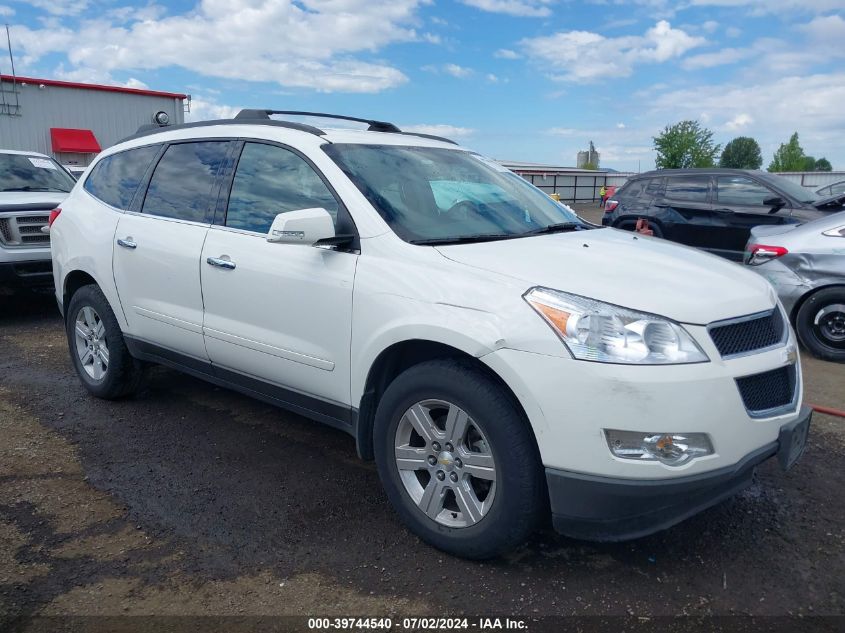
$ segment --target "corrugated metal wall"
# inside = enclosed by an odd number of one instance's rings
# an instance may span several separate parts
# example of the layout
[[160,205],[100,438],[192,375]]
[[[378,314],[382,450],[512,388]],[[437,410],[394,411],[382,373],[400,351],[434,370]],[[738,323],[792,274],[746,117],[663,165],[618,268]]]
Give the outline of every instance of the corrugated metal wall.
[[[47,86],[40,88],[38,84],[18,85],[19,116],[0,114],[0,148],[35,151],[54,156],[60,163],[87,165],[93,158],[94,154],[58,154],[51,151],[50,128],[91,129],[103,149],[136,132],[141,125],[151,123],[153,115],[160,110],[170,114],[170,121],[175,124],[184,122],[184,108],[182,100],[176,98],[78,88]],[[15,102],[11,81],[2,81],[6,102]]]

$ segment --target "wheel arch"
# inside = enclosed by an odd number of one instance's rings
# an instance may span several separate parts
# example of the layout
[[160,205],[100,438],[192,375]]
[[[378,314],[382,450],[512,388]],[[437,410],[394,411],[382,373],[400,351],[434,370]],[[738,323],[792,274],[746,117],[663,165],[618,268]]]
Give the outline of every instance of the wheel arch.
[[845,283],[827,283],[813,288],[800,297],[795,303],[789,315],[791,324],[795,327],[798,313],[805,303],[814,295],[821,291],[833,288],[839,288],[845,291]]
[[357,452],[362,459],[369,460],[374,459],[373,444],[373,426],[376,410],[382,395],[392,381],[408,368],[427,361],[439,359],[453,359],[461,361],[483,373],[497,383],[512,401],[531,429],[526,412],[514,392],[501,376],[477,357],[452,345],[433,340],[417,338],[395,342],[381,351],[370,366],[360,400],[355,432]]

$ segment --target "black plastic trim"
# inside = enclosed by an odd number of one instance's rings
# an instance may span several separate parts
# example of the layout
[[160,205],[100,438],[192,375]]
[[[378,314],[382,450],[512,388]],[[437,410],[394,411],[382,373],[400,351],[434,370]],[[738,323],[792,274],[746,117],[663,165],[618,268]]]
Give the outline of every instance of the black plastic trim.
[[396,133],[402,132],[399,128],[393,124],[388,122],[336,114],[324,113],[305,111],[266,110],[254,109],[243,109],[235,116],[235,120],[263,121],[270,120],[270,115],[277,114],[281,115],[304,116],[351,121],[368,124],[368,131]]
[[[704,473],[670,479],[651,480],[611,478],[547,468],[546,475],[554,527],[561,534],[575,538],[597,541],[621,541],[643,537],[668,528],[734,495],[751,483],[757,465],[779,453],[780,441],[775,441],[747,455],[736,464]],[[797,421],[784,426],[790,430],[812,418],[812,409],[804,406]]]
[[128,335],[124,335],[127,347],[132,355],[138,359],[167,366],[222,387],[230,389],[339,429],[356,436],[357,409],[326,401],[314,396],[284,388],[241,373],[218,366],[209,361],[198,359]]

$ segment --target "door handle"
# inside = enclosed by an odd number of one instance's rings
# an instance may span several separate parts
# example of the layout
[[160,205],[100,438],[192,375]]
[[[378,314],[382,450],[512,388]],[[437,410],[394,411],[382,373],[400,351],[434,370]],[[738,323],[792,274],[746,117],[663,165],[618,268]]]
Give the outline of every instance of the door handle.
[[207,257],[207,264],[212,266],[229,270],[233,270],[236,268],[236,264],[230,260],[226,259],[211,257]]
[[719,214],[728,215],[733,213],[733,209],[723,208],[716,208],[718,209],[714,209],[714,212]]
[[137,243],[133,241],[128,237],[126,238],[121,238],[117,239],[117,244],[125,248],[132,249],[137,248]]

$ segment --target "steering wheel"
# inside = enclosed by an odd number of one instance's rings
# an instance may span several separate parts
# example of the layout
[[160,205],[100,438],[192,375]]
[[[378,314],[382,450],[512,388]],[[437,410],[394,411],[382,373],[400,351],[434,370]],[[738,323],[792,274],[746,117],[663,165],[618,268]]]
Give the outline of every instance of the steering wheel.
[[484,215],[484,211],[473,201],[466,199],[458,202],[451,206],[445,214],[450,218],[454,217],[460,219],[465,219],[469,213],[472,213],[480,215]]

